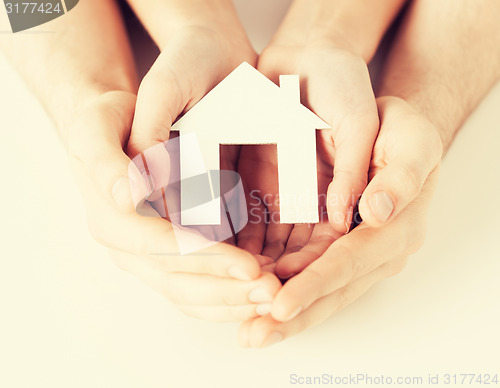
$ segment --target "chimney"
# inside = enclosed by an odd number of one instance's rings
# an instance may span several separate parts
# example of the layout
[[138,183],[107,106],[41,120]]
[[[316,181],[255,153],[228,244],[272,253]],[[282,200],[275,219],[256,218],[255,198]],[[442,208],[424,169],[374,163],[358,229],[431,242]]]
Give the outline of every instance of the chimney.
[[280,75],[279,80],[280,84],[280,88],[282,92],[283,98],[288,102],[294,104],[300,104],[300,90],[299,75]]

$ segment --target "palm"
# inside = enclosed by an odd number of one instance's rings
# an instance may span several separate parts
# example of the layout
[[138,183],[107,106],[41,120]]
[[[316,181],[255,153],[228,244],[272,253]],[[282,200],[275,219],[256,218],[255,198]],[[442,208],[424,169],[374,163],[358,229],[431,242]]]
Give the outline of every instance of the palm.
[[268,264],[276,260],[275,273],[283,278],[287,278],[299,272],[318,257],[341,235],[332,228],[327,217],[326,206],[326,195],[328,186],[332,179],[333,163],[330,138],[327,132],[321,130],[317,137],[317,163],[320,223],[315,225],[305,224],[288,225],[279,223],[279,194],[276,148],[270,145],[262,146],[246,146],[242,147],[238,163],[238,170],[242,178],[246,193],[249,216],[249,225],[238,235],[238,245],[243,248],[255,254],[262,254],[268,258],[261,260],[263,264]]

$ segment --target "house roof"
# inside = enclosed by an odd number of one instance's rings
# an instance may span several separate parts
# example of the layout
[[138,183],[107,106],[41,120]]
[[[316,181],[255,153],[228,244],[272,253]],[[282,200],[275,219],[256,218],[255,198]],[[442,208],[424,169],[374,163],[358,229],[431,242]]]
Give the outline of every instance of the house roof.
[[233,127],[247,121],[258,120],[272,122],[274,126],[281,123],[285,126],[288,120],[298,121],[310,128],[321,129],[327,129],[331,127],[301,103],[294,103],[294,99],[286,98],[283,90],[247,62],[243,62],[182,117],[173,124],[172,130],[183,130],[188,129],[195,130],[195,123],[199,123],[201,117],[207,124],[216,125],[228,125],[232,123]]

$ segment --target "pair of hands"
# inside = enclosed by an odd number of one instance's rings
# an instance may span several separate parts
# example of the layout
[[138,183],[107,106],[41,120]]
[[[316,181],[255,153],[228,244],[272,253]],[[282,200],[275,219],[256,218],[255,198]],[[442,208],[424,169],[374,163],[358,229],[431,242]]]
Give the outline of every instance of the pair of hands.
[[[328,192],[327,198],[353,198],[353,202],[334,202],[321,204],[331,215],[340,214],[337,221],[314,225],[249,224],[239,239],[239,248],[222,243],[189,256],[164,256],[154,253],[174,251],[176,245],[172,227],[165,219],[140,217],[136,212],[131,201],[127,171],[130,157],[168,138],[170,125],[180,113],[190,108],[243,60],[255,65],[258,59],[248,43],[211,29],[190,27],[179,31],[171,40],[141,84],[137,99],[128,92],[109,92],[96,99],[80,113],[69,130],[68,147],[73,168],[88,208],[90,230],[96,239],[111,249],[111,255],[118,266],[136,275],[188,314],[199,318],[218,321],[244,321],[240,329],[240,342],[245,346],[259,347],[281,340],[320,322],[359,296],[380,279],[398,272],[403,267],[406,257],[421,245],[425,228],[425,216],[441,155],[441,142],[434,128],[401,100],[393,98],[374,99],[364,62],[349,51],[335,48],[269,47],[258,60],[258,69],[274,80],[280,74],[299,74],[305,85],[302,101],[332,126],[332,131],[322,131],[318,139],[319,192]],[[245,183],[245,169],[274,163],[272,154],[252,147],[245,148],[233,147],[221,160],[221,169],[239,169]],[[344,236],[352,207],[364,189],[359,211],[366,222]],[[393,206],[386,220],[377,216],[388,204],[376,194],[382,191],[388,194]],[[272,261],[257,254],[279,259],[272,273],[261,269]],[[249,182],[264,193],[277,192],[277,187],[262,187],[263,182]],[[283,287],[276,274],[285,277],[296,274]],[[370,183],[365,191],[369,171]]]

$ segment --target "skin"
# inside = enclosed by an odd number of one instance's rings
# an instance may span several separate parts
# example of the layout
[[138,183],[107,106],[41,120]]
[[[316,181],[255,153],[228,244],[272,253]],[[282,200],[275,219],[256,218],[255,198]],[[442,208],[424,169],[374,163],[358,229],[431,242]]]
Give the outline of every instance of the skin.
[[[469,114],[489,90],[500,78],[500,32],[496,25],[500,15],[500,4],[485,0],[466,5],[452,0],[437,3],[430,0],[413,2],[405,17],[387,62],[380,88],[377,101],[381,122],[381,129],[374,148],[370,175],[374,175],[361,200],[360,209],[363,219],[370,219],[369,197],[374,191],[385,190],[396,204],[394,212],[386,223],[380,227],[368,226],[367,222],[336,241],[311,264],[284,285],[274,300],[270,315],[243,323],[238,334],[242,346],[259,347],[271,345],[319,323],[355,300],[377,282],[402,270],[406,257],[422,245],[425,232],[425,214],[435,185],[441,151],[449,148],[453,138]],[[476,25],[481,19],[481,29]],[[403,174],[408,177],[400,181]]]
[[[257,258],[245,251],[228,244],[221,243],[188,256],[175,255],[177,247],[171,224],[164,219],[141,217],[135,212],[130,195],[128,171],[130,159],[125,150],[133,125],[135,112],[138,106],[137,85],[131,52],[118,10],[113,1],[89,0],[80,4],[68,14],[45,25],[53,32],[47,35],[35,34],[3,35],[1,43],[4,51],[39,97],[54,121],[68,154],[73,174],[87,208],[89,229],[95,239],[109,248],[112,259],[121,268],[130,272],[161,293],[181,310],[203,319],[222,321],[242,321],[270,311],[269,304],[281,285],[277,277],[268,272],[262,273]],[[188,41],[193,31],[187,26],[175,39]],[[194,44],[201,44],[205,38],[200,37]],[[175,254],[162,255],[161,251]],[[162,77],[159,71],[153,76]]]
[[[139,89],[134,120],[128,146],[128,154],[132,157],[148,148],[169,139],[171,125],[180,114],[188,110],[244,60],[255,66],[257,57],[238,18],[231,0],[202,1],[198,0],[180,1],[150,1],[128,0],[161,50],[159,57],[142,81]],[[234,170],[234,163],[238,153],[238,148],[233,148],[227,158],[223,158],[223,166]]]
[[[280,74],[299,74],[301,81],[301,101],[330,125],[333,129],[320,131],[318,138],[319,193],[326,197],[326,202],[319,205],[327,212],[331,227],[323,227],[320,239],[325,243],[331,242],[350,229],[354,208],[368,182],[368,171],[373,145],[379,129],[379,120],[374,96],[366,63],[370,61],[383,35],[405,1],[399,0],[385,0],[381,2],[358,0],[348,2],[327,0],[315,1],[296,0],[292,5],[279,29],[268,46],[259,57],[258,70],[277,83]],[[248,182],[247,190],[260,197],[260,201],[249,201],[248,207],[255,207],[256,218],[263,219],[265,211],[272,215],[265,228],[259,222],[252,222],[238,235],[238,246],[276,260],[286,252],[288,238],[292,238],[292,249],[300,249],[308,239],[313,229],[310,225],[288,225],[279,223],[279,201],[274,201],[268,206],[263,206],[267,197],[278,198],[278,186],[276,182],[277,156],[274,148],[242,147],[239,170],[244,182]],[[260,175],[255,176],[250,165],[259,165]],[[294,274],[281,272],[278,265],[278,275],[285,278]]]
[[[429,0],[415,2],[407,14],[385,69],[379,96],[398,96],[379,98],[376,105],[381,124],[370,165],[370,182],[361,199],[360,208],[365,223],[332,243],[328,223],[316,225],[310,239],[295,240],[302,234],[293,232],[283,250],[295,254],[293,271],[305,269],[282,286],[276,276],[261,269],[257,258],[249,252],[227,244],[219,244],[191,256],[159,255],[158,252],[175,251],[176,243],[169,222],[162,219],[141,217],[135,213],[130,196],[127,170],[132,153],[168,138],[169,120],[189,107],[230,70],[230,65],[219,73],[216,59],[222,55],[226,62],[255,56],[234,20],[228,23],[237,31],[219,30],[235,12],[224,10],[224,23],[212,12],[189,12],[208,3],[200,1],[165,1],[155,9],[161,17],[147,16],[138,1],[132,5],[163,50],[147,83],[142,82],[138,97],[135,71],[119,14],[111,1],[88,0],[64,17],[47,24],[55,32],[49,36],[30,34],[2,37],[1,43],[7,54],[39,97],[53,118],[68,153],[73,172],[87,206],[90,231],[97,240],[108,246],[117,265],[137,276],[164,295],[187,314],[209,320],[243,320],[239,335],[241,345],[258,347],[272,344],[320,322],[357,298],[378,281],[401,270],[408,255],[417,249],[423,242],[425,213],[435,184],[442,147],[446,149],[463,121],[499,76],[500,38],[496,23],[500,15],[499,6],[487,0],[478,0],[466,9],[453,0],[446,0],[438,5]],[[369,220],[372,209],[371,194],[381,190],[388,192],[395,206],[389,220],[381,225]],[[164,99],[171,104],[151,106],[151,117],[145,114],[148,97]],[[198,58],[193,51],[201,46],[216,54]],[[179,77],[184,66],[192,71],[195,82]],[[239,153],[235,152],[222,161],[232,168]],[[204,72],[194,67],[196,61],[209,63]],[[400,184],[401,171],[411,177]],[[213,2],[215,10],[225,2]],[[172,24],[162,22],[172,15]],[[277,263],[287,269],[287,260]],[[466,73],[469,82],[461,82]],[[314,239],[319,244],[310,249]],[[94,28],[87,29],[91,19]],[[170,71],[176,63],[178,71]]]
[[329,244],[317,239],[329,224],[317,224],[312,232],[313,236],[302,249],[287,256],[278,264],[283,267],[301,268],[301,272],[288,280],[273,301],[271,314],[242,323],[238,337],[242,346],[253,347],[267,346],[296,334],[305,329],[321,322],[359,297],[377,282],[402,270],[408,256],[418,250],[424,240],[426,213],[436,182],[441,153],[441,141],[434,126],[402,100],[392,97],[384,97],[377,100],[381,123],[380,133],[375,144],[370,173],[376,178],[388,170],[396,175],[399,163],[411,161],[417,149],[420,158],[428,158],[426,183],[419,191],[419,196],[413,201],[391,222],[381,227],[372,227],[365,223]]

